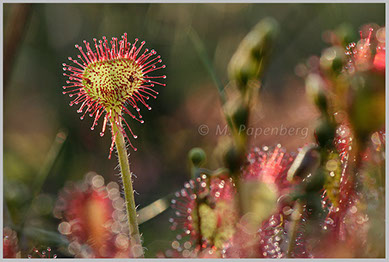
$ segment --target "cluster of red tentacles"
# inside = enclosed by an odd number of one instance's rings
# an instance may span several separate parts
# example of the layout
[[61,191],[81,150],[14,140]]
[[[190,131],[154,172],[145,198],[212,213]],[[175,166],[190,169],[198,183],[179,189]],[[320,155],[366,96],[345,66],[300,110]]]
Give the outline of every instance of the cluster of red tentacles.
[[[64,76],[70,78],[65,82],[69,85],[62,87],[66,90],[63,93],[75,98],[70,102],[70,106],[80,104],[78,113],[84,112],[81,119],[87,114],[95,119],[90,129],[93,130],[105,111],[101,134],[103,137],[107,124],[116,124],[119,130],[124,136],[135,151],[137,150],[131,143],[125,131],[126,126],[134,138],[138,138],[132,131],[129,125],[123,116],[126,114],[143,124],[142,116],[139,112],[138,102],[144,105],[147,109],[152,110],[147,101],[150,97],[155,98],[158,93],[152,88],[156,85],[166,86],[158,80],[165,79],[166,75],[151,76],[150,73],[166,67],[158,64],[162,63],[161,56],[157,56],[155,50],[143,49],[145,42],[143,41],[137,47],[138,39],[132,44],[127,41],[127,34],[125,33],[120,41],[115,37],[108,43],[106,37],[98,41],[94,38],[94,44],[95,50],[93,51],[90,44],[84,40],[86,51],[79,45],[74,45],[80,52],[77,59],[68,58],[74,65],[63,63]],[[112,129],[112,142],[109,159],[110,158],[117,133]],[[128,110],[131,107],[137,111],[137,116]]]

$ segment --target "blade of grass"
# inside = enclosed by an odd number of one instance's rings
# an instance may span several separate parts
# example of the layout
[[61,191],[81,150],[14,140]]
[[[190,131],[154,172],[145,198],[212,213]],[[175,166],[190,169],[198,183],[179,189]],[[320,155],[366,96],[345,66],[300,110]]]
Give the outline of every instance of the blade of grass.
[[[189,27],[188,32],[187,30],[190,39],[195,49],[207,71],[211,77],[214,83],[217,88],[222,105],[223,107],[227,101],[226,95],[225,92],[225,88],[221,81],[217,76],[215,71],[214,70],[206,51],[203,43],[195,30],[191,27]],[[222,110],[226,120],[231,130],[234,130],[233,121],[232,123],[231,117],[224,111],[226,110]]]
[[67,132],[63,131],[59,131],[56,136],[47,155],[44,163],[37,176],[34,181],[33,186],[34,191],[33,192],[33,198],[37,197],[40,192],[43,185],[47,177],[52,169],[55,162],[58,157],[63,145],[67,138]]
[[56,136],[52,144],[46,157],[45,161],[36,177],[32,186],[33,190],[31,198],[26,205],[26,207],[22,222],[20,226],[19,237],[22,244],[26,243],[25,238],[26,236],[24,230],[23,230],[32,207],[34,201],[41,191],[43,185],[51,171],[67,138],[67,131],[59,131]]
[[4,72],[3,76],[4,76],[3,88],[4,94],[7,90],[9,81],[11,77],[12,70],[15,62],[15,59],[20,49],[21,44],[24,37],[26,33],[26,28],[28,25],[31,16],[32,10],[32,4],[22,3],[24,4],[15,4],[10,5],[12,6],[9,18],[4,29],[5,40],[4,41]]
[[33,227],[25,227],[24,232],[25,230],[25,235],[29,237],[33,237],[36,241],[38,239],[41,241],[45,243],[49,242],[53,244],[62,245],[60,246],[65,246],[69,245],[69,241],[64,236],[57,232],[53,231],[46,230],[41,228]]
[[226,101],[226,97],[224,89],[224,86],[220,80],[217,76],[215,71],[214,70],[210,60],[207,54],[206,50],[202,41],[195,30],[191,27],[189,27],[188,31],[188,35],[197,53],[206,69],[213,81],[217,88],[223,105],[224,105]]
[[147,206],[143,208],[138,211],[138,223],[141,224],[146,222],[153,218],[162,213],[170,207],[170,202],[174,194],[170,194],[166,196],[155,201]]

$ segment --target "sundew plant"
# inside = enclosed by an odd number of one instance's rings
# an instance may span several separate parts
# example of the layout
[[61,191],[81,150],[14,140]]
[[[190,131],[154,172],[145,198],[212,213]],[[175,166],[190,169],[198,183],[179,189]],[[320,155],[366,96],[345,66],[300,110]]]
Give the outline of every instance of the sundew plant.
[[[127,114],[142,123],[140,109],[136,103],[141,103],[150,111],[151,107],[145,102],[151,97],[156,98],[155,94],[159,94],[153,88],[155,84],[165,86],[154,80],[167,76],[150,76],[149,73],[166,67],[163,65],[159,67],[155,64],[163,62],[154,50],[146,49],[142,51],[145,41],[141,42],[140,46],[136,48],[137,38],[133,44],[127,42],[127,34],[125,33],[120,41],[114,37],[109,44],[105,37],[97,43],[95,38],[95,51],[92,51],[89,43],[85,41],[86,52],[78,45],[74,46],[79,49],[81,55],[78,55],[80,62],[69,57],[76,67],[63,63],[63,70],[70,73],[64,73],[69,79],[63,89],[71,89],[62,93],[77,97],[70,102],[70,106],[81,104],[77,112],[82,114],[81,121],[86,114],[95,118],[91,130],[95,128],[100,117],[105,113],[102,129],[100,136],[104,135],[107,124],[111,125],[112,142],[109,159],[115,144],[117,150],[126,202],[130,236],[132,243],[132,251],[136,257],[143,255],[137,220],[131,175],[125,143],[125,138],[134,150],[138,150],[130,142],[125,130],[127,126],[134,139],[136,137],[122,114]],[[132,106],[138,114],[138,119],[127,107]]]
[[[385,103],[386,40],[384,4],[275,4],[55,4],[8,4],[4,5],[5,30],[4,45],[4,163],[3,258],[161,258],[165,259],[204,258],[233,259],[250,258],[385,258],[385,162],[386,158]],[[294,20],[289,17],[297,11],[303,14]],[[334,18],[330,21],[324,19],[330,12]],[[195,19],[201,13],[205,19]],[[25,105],[22,111],[16,103]]]

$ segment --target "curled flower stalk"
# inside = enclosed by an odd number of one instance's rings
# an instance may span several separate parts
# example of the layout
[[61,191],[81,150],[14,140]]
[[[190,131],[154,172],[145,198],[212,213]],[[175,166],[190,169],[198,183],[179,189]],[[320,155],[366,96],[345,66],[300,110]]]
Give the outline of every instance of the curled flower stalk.
[[[68,58],[74,65],[63,63],[64,76],[68,76],[67,85],[62,87],[66,90],[62,93],[75,98],[70,102],[70,106],[79,105],[78,113],[82,113],[81,120],[87,114],[93,118],[92,131],[98,124],[98,120],[102,118],[103,122],[100,135],[103,136],[107,126],[111,126],[111,144],[109,156],[110,159],[115,145],[117,150],[126,200],[128,220],[132,239],[135,246],[141,247],[141,241],[139,233],[131,176],[127,154],[126,142],[130,145],[134,151],[138,150],[131,142],[126,132],[127,128],[133,138],[137,139],[123,115],[128,115],[139,122],[143,123],[138,104],[143,104],[148,110],[152,110],[147,101],[150,97],[155,98],[158,92],[153,89],[155,85],[166,86],[158,80],[165,79],[166,75],[149,75],[158,70],[165,68],[165,65],[160,65],[162,61],[155,50],[143,49],[146,42],[142,41],[137,47],[138,39],[132,44],[127,41],[127,34],[125,33],[120,41],[115,37],[108,43],[106,37],[98,41],[94,39],[94,51],[89,43],[84,40],[86,51],[79,45],[74,45],[80,52],[78,59]],[[136,110],[136,114],[130,111],[131,107]],[[142,248],[138,255],[143,256]]]

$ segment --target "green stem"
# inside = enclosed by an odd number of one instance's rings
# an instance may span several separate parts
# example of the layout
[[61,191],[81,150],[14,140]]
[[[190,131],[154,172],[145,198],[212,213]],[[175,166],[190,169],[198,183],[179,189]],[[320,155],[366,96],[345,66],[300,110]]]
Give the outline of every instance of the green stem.
[[289,236],[289,241],[287,251],[287,258],[292,258],[292,253],[295,246],[296,238],[300,220],[302,215],[303,210],[303,206],[299,199],[295,203],[293,210],[294,208],[294,210],[292,214],[292,219],[290,227]]
[[112,123],[113,130],[116,135],[115,143],[118,154],[119,163],[125,196],[128,221],[129,225],[129,229],[133,253],[134,257],[144,257],[143,249],[140,235],[138,225],[136,209],[134,197],[134,193],[132,183],[132,175],[130,171],[129,162],[127,154],[127,151],[123,134],[120,131],[116,123]]

